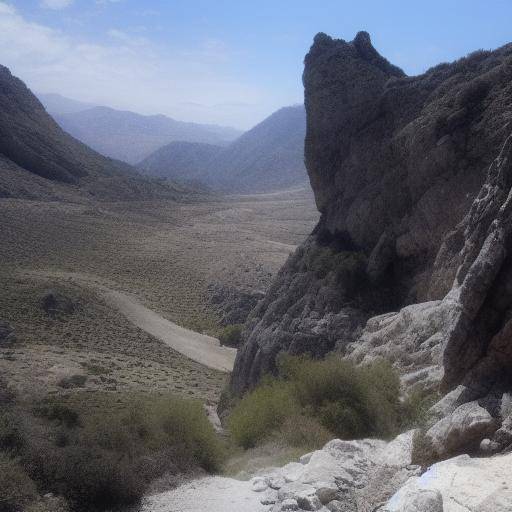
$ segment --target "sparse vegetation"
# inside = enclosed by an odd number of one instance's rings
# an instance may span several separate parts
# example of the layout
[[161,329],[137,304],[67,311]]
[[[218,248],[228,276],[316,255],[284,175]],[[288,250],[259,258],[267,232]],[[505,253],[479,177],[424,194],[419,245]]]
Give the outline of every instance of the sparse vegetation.
[[[0,511],[13,512],[37,498],[37,488],[44,489],[65,498],[75,510],[103,510],[117,505],[133,503],[140,498],[151,481],[165,473],[186,472],[198,467],[211,471],[218,470],[223,462],[224,448],[209,422],[199,401],[186,400],[168,396],[145,396],[143,402],[136,397],[125,397],[124,407],[118,407],[119,394],[105,395],[102,409],[78,411],[68,405],[64,398],[55,397],[30,408],[14,403],[3,409],[0,416]],[[12,421],[15,412],[20,419],[19,425]]]
[[[399,379],[388,363],[380,362],[358,368],[352,363],[333,356],[321,361],[314,361],[306,357],[284,356],[279,362],[279,376],[275,379],[268,379],[247,395],[236,405],[229,419],[229,426],[235,442],[246,448],[257,445],[269,436],[279,432],[287,436],[291,445],[299,445],[309,439],[315,439],[317,447],[334,435],[346,439],[370,436],[388,438],[397,433],[401,425],[403,408],[399,400]],[[294,430],[290,428],[291,423],[302,427]],[[409,415],[413,414],[409,407]]]
[[242,340],[242,333],[243,325],[239,324],[233,324],[225,327],[221,330],[218,336],[221,345],[224,345],[237,348],[240,344]]

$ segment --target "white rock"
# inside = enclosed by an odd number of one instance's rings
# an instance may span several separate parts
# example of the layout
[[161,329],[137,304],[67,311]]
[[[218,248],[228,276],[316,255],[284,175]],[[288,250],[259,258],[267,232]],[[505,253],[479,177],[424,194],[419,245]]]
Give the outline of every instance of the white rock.
[[281,503],[280,510],[285,511],[296,511],[300,509],[296,500],[291,498],[285,500]]
[[427,431],[426,435],[430,440],[434,449],[439,456],[441,456],[465,449],[478,447],[481,439],[493,433],[496,429],[495,421],[486,409],[479,406],[478,402],[474,401],[461,405],[450,415],[439,421]]
[[266,479],[262,477],[256,477],[251,480],[251,487],[254,492],[261,492],[266,491],[268,487]]
[[313,453],[314,452],[310,452],[310,453],[305,454],[300,457],[298,462],[304,465],[308,463]]
[[290,498],[295,499],[299,495],[311,495],[315,494],[316,490],[312,485],[305,484],[300,482],[291,482],[282,487],[278,492],[278,497],[279,501],[283,501]]
[[292,462],[285,465],[281,470],[281,474],[286,482],[294,482],[300,479],[304,471],[304,465],[294,462]]
[[402,468],[411,464],[412,460],[412,455],[413,439],[417,430],[410,430],[398,436],[377,453],[374,459],[375,462],[384,466],[390,466]]
[[406,498],[425,490],[437,491],[442,495],[444,512],[510,512],[512,508],[512,453],[488,458],[474,458],[464,455],[435,464],[425,473],[420,477],[413,477],[395,494],[384,508],[384,512],[404,512],[404,508],[399,508]]
[[443,501],[442,495],[438,490],[420,489],[415,489],[401,493],[397,493],[386,507],[383,512],[444,512]]
[[268,486],[272,489],[278,490],[286,484],[286,481],[284,477],[280,475],[272,475],[266,478]]

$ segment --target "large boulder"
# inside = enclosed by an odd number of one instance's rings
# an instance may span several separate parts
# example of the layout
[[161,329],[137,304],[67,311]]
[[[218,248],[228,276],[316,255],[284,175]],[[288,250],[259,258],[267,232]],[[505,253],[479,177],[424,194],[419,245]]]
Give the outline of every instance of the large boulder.
[[[425,473],[419,477],[411,477],[404,486],[400,488],[384,507],[378,510],[385,512],[454,512],[467,511],[490,512],[507,512],[512,510],[512,474],[510,470],[512,463],[512,454],[497,456],[491,458],[473,459],[466,455],[459,456],[434,465]],[[424,508],[418,508],[419,503],[423,503]]]
[[474,401],[459,406],[454,412],[440,420],[425,433],[435,453],[440,458],[453,454],[461,453],[465,451],[473,452],[479,447],[481,440],[492,435],[496,431],[497,427],[495,419],[490,415],[488,411],[480,406],[478,402]]

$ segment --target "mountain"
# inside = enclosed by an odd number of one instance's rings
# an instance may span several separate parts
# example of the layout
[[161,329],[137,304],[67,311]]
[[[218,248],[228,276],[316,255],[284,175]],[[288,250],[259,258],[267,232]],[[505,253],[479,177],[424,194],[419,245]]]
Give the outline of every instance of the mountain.
[[382,57],[372,45],[368,34],[361,31],[351,43],[318,33],[305,61],[304,80],[307,129],[305,147],[306,165],[321,217],[317,227],[283,266],[267,293],[248,317],[231,380],[232,391],[239,395],[254,386],[264,374],[275,373],[280,353],[309,354],[316,359],[333,351],[359,364],[387,360],[400,374],[403,393],[424,393],[435,398],[440,390],[442,399],[429,410],[429,422],[420,443],[438,459],[463,453],[495,453],[512,445],[512,411],[510,407],[512,358],[512,43],[494,51],[479,51],[450,64],[441,64],[418,76],[409,77]]
[[159,197],[177,197],[177,191],[170,185],[165,185],[141,176],[129,165],[102,156],[64,132],[48,114],[40,102],[21,80],[13,76],[6,67],[0,66],[0,197],[52,197],[56,195],[80,193],[90,197],[120,199],[137,199]]
[[157,149],[173,141],[185,141],[224,145],[239,136],[241,132],[233,128],[211,125],[207,125],[178,121],[162,115],[146,116],[127,111],[121,111],[106,107],[95,107],[89,109],[71,113],[55,115],[55,119],[63,129],[101,154],[133,164],[138,163]]
[[303,160],[306,119],[303,105],[283,108],[274,113],[262,122],[238,138],[224,149],[203,148],[196,153],[191,146],[187,146],[172,144],[158,151],[138,165],[146,173],[159,176],[166,176],[172,179],[181,178],[190,170],[194,178],[211,188],[226,191],[257,192],[288,188],[292,186],[304,184],[308,179]]
[[149,175],[173,180],[186,181],[197,181],[205,184],[208,180],[209,170],[209,163],[222,152],[223,147],[204,143],[196,143],[180,141],[175,141],[157,150],[141,162],[138,167],[142,172]]
[[59,94],[51,93],[38,93],[36,95],[47,111],[52,116],[56,115],[77,113],[94,107],[94,105],[88,103],[82,102],[65,97]]

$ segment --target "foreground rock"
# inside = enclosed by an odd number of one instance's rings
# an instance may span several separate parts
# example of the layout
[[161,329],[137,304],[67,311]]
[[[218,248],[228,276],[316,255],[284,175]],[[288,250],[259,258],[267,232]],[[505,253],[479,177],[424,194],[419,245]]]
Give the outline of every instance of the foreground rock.
[[467,454],[434,465],[429,470],[419,477],[413,477],[395,494],[384,508],[379,509],[383,512],[462,512],[467,511],[490,512],[507,512],[512,510],[512,454],[483,459],[471,459]]
[[141,512],[170,512],[181,510],[192,512],[260,512],[313,511],[334,512],[463,512],[468,510],[482,512],[503,512],[512,510],[512,454],[472,460],[467,454],[435,465],[422,474],[420,468],[411,464],[411,458],[414,430],[399,436],[390,443],[376,440],[344,441],[336,439],[326,444],[324,448],[301,457],[301,462],[292,462],[282,467],[259,471],[250,481],[241,481],[229,478],[211,477],[188,483],[173,491],[149,497],[144,502]]

